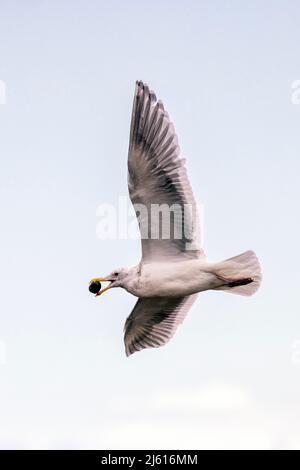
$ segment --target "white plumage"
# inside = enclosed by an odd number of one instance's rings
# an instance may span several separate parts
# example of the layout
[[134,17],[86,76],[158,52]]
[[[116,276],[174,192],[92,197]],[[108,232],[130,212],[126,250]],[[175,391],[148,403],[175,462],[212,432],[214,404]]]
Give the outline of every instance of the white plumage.
[[[136,84],[131,124],[128,160],[128,184],[130,197],[136,211],[141,231],[142,259],[138,266],[116,270],[106,277],[93,279],[92,281],[110,281],[110,285],[100,291],[97,295],[113,287],[122,287],[139,298],[125,325],[125,348],[128,355],[145,348],[162,346],[172,337],[177,327],[183,320],[199,292],[210,289],[227,291],[243,295],[252,295],[259,287],[261,280],[261,273],[259,263],[254,253],[249,251],[219,263],[209,263],[199,244],[199,226],[195,200],[186,174],[185,161],[180,156],[180,150],[174,128],[162,104],[148,87],[139,80]],[[163,205],[174,207],[179,211],[171,217],[168,238],[161,234],[159,217],[150,217],[153,205]],[[176,234],[181,233],[180,239]]]

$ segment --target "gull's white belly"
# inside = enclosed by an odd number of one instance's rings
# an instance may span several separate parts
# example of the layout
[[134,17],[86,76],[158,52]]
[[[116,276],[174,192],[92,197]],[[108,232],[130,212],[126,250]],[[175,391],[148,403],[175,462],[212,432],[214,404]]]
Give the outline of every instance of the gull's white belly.
[[142,265],[141,274],[137,283],[127,288],[128,291],[139,297],[166,296],[184,296],[216,287],[219,281],[210,269],[211,265],[205,261],[197,259],[179,262],[165,263],[151,263]]

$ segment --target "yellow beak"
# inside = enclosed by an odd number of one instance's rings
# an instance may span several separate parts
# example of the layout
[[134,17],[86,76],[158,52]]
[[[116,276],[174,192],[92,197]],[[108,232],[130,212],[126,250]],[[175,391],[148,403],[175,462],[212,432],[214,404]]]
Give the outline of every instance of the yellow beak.
[[[108,282],[107,279],[103,278],[92,278],[90,281],[90,283],[97,282]],[[102,289],[97,293],[96,292],[95,297],[97,297],[104,293],[106,291],[110,288],[110,285]]]

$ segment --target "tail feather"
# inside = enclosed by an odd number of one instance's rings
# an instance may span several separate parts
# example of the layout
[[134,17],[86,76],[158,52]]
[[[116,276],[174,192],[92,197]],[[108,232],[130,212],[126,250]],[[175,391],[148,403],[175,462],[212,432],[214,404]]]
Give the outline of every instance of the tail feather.
[[246,296],[251,296],[257,291],[260,285],[262,277],[260,265],[258,259],[253,251],[249,250],[237,256],[228,259],[217,264],[215,268],[215,274],[221,282],[221,284],[215,288],[218,290],[222,290]]

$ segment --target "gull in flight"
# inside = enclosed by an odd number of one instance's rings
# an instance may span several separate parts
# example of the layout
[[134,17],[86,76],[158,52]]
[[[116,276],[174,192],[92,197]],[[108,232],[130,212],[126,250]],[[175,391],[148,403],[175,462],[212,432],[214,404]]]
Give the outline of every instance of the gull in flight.
[[[199,244],[198,214],[191,187],[186,174],[185,161],[180,155],[180,150],[174,128],[163,105],[142,81],[137,81],[135,91],[131,123],[128,159],[128,185],[130,198],[138,219],[141,236],[142,258],[137,266],[117,269],[104,277],[92,278],[88,289],[97,296],[114,287],[122,287],[138,298],[134,307],[125,324],[124,331],[125,350],[127,356],[146,348],[160,347],[169,341],[193,304],[199,292],[210,290],[219,290],[249,296],[256,292],[261,282],[261,272],[258,260],[253,251],[247,251],[237,256],[215,263],[209,262]],[[176,207],[182,210],[169,217],[168,236],[161,232],[159,215],[150,218],[151,208],[158,205],[171,208]],[[101,289],[101,282],[109,282],[108,286]],[[178,228],[184,228],[180,233],[178,237]],[[189,211],[183,211],[187,206]]]

